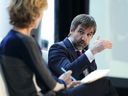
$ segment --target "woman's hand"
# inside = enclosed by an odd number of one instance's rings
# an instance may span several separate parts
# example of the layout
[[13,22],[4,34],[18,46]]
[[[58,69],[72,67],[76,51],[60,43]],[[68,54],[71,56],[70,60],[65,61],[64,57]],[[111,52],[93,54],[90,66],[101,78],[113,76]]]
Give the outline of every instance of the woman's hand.
[[71,83],[67,85],[67,88],[70,88],[75,87],[80,85],[82,83],[79,81],[72,81]]
[[72,71],[70,70],[62,74],[59,78],[59,79],[63,80],[66,84],[67,85],[71,83],[72,82],[71,77]]
[[60,79],[64,81],[66,84],[68,89],[69,88],[74,87],[80,85],[80,81],[72,81],[71,77],[72,71],[70,70],[68,71],[67,72],[62,74],[59,78]]

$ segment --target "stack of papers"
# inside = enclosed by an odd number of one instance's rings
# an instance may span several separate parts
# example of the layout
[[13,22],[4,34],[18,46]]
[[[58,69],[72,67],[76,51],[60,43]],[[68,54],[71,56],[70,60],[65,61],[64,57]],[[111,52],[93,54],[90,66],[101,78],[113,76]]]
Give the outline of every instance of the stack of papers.
[[97,70],[96,70],[90,73],[85,77],[81,80],[81,83],[90,83],[95,81],[106,76],[107,76],[107,75],[110,71],[110,69],[99,69]]

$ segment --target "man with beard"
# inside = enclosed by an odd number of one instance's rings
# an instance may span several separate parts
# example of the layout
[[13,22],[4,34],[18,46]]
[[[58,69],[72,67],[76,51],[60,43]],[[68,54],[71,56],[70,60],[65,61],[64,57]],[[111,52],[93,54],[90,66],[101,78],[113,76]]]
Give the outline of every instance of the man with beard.
[[[50,48],[48,58],[48,64],[49,68],[55,76],[59,77],[63,72],[62,68],[64,68],[66,70],[72,70],[72,75],[75,79],[80,80],[86,76],[88,74],[93,71],[97,69],[94,56],[105,49],[110,49],[112,48],[112,44],[110,41],[97,39],[95,43],[92,47],[88,49],[87,46],[88,48],[89,43],[96,31],[96,23],[93,17],[89,15],[85,14],[80,14],[73,19],[70,27],[70,31],[68,37],[66,37],[63,41],[53,44]],[[85,92],[90,93],[86,96],[118,96],[115,90],[112,86],[109,80],[105,78],[103,78],[101,79],[96,81],[92,83],[83,85],[84,86],[82,94],[85,94]]]

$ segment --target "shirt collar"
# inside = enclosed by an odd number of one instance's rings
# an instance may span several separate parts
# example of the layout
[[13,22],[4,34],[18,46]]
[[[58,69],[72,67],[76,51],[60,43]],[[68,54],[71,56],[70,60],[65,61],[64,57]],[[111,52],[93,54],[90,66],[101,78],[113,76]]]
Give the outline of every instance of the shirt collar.
[[72,42],[72,38],[70,37],[68,37],[68,39],[72,45],[75,50],[75,51],[79,51],[82,52],[82,50],[77,50],[74,46]]

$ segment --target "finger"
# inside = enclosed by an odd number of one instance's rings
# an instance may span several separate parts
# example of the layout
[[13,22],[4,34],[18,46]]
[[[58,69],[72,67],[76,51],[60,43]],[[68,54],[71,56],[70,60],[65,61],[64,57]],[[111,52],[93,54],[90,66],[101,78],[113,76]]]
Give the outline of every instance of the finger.
[[72,73],[72,72],[73,71],[69,70],[64,74],[69,75],[73,74]]
[[104,45],[105,43],[104,47],[110,49],[112,48],[112,43],[109,41],[105,41]]
[[72,73],[72,71],[67,71],[67,72],[62,75],[66,78],[65,79],[71,78],[70,77]]
[[73,81],[68,85],[71,87],[79,86],[81,83],[80,81]]
[[79,81],[72,81],[72,82],[74,85],[81,84],[81,82]]

